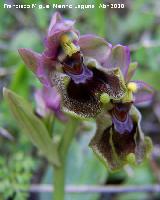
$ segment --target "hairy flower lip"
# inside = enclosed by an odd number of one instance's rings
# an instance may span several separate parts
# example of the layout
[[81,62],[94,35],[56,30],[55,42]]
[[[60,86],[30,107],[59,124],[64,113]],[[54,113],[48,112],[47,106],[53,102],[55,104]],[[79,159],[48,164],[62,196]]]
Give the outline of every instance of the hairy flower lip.
[[[75,113],[76,114],[81,116],[94,117],[101,112],[102,109],[101,94],[105,93],[108,94],[109,98],[114,99],[114,98],[118,99],[122,97],[124,95],[125,89],[124,90],[125,85],[123,85],[119,79],[119,75],[117,73],[117,69],[108,71],[99,67],[98,68],[94,67],[88,67],[88,69],[92,72],[93,76],[89,79],[88,78],[85,82],[79,81],[78,80],[78,84],[73,78],[73,74],[72,76],[68,76],[67,74],[61,73],[57,73],[56,77],[55,78],[53,73],[53,75],[52,81],[53,79],[53,84],[56,84],[59,91],[61,93],[63,105],[64,109]],[[67,84],[64,83],[64,77],[68,77],[68,79]]]
[[[108,95],[112,98],[119,98],[119,97],[120,96],[116,97],[116,91],[118,86],[121,86],[119,85],[120,83],[118,77],[115,75],[114,75],[113,71],[110,71],[108,74],[108,71],[97,69],[96,67],[94,68],[87,68],[92,72],[93,76],[90,77],[92,78],[85,80],[87,81],[83,83],[83,82],[79,84],[83,84],[89,87],[93,93],[97,94],[100,93],[105,92],[110,94]],[[112,87],[113,81],[115,85],[115,81],[117,85],[113,86],[115,94],[112,93],[110,88],[109,90],[108,87]],[[120,98],[121,96],[122,96],[121,94]]]
[[[144,135],[141,129],[140,123],[141,121],[141,116],[139,112],[133,104],[131,107],[130,115],[133,122],[133,128],[129,135],[128,132],[124,132],[120,135],[115,129],[113,125],[111,116],[106,112],[101,113],[97,118],[97,131],[95,135],[92,139],[89,145],[97,155],[104,163],[111,170],[117,170],[121,169],[124,165],[129,164],[133,164],[135,165],[141,163],[150,154],[152,143],[148,137],[144,137]],[[130,160],[128,160],[128,156],[133,154],[134,158],[134,162],[130,162]]]

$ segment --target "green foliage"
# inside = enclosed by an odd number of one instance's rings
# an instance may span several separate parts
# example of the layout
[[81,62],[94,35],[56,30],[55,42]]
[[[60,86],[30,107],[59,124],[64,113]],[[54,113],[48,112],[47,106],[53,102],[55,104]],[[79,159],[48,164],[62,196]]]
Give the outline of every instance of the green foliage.
[[25,155],[21,152],[18,152],[14,154],[13,157],[8,160],[3,159],[5,158],[0,157],[0,198],[3,199],[7,199],[12,197],[15,200],[26,200],[28,194],[27,190],[29,189],[30,181],[32,176],[32,172],[34,167],[34,163],[31,158]]
[[[107,21],[107,23],[109,27],[107,34],[107,39],[108,37],[110,41],[114,41],[116,43],[121,41],[124,42],[126,37],[131,35],[131,38],[132,42],[135,42],[138,37],[140,36],[141,32],[149,29],[154,25],[155,19],[156,18],[155,14],[152,10],[146,11],[145,12],[145,7],[150,6],[151,6],[148,1],[148,5],[145,0],[140,1],[137,0],[133,1],[132,0],[131,6],[126,13],[126,10],[120,11],[123,12],[123,17],[115,12],[108,16]],[[125,4],[126,7],[129,7],[129,1],[128,4]]]
[[159,63],[159,59],[160,47],[147,48],[141,47],[133,54],[133,59],[138,61],[138,69],[135,74],[134,79],[136,80],[140,80],[140,79],[146,82],[151,85],[151,86],[157,90],[160,90],[160,78]]
[[160,89],[160,80],[159,76],[160,78],[160,73],[159,71],[147,70],[143,70],[139,69],[139,71],[138,69],[134,77],[132,78],[135,80],[142,80],[149,84],[155,89],[159,91]]
[[146,48],[142,47],[140,48],[136,51],[135,52],[133,58],[139,62],[139,65],[142,69],[142,67],[147,69],[149,70],[158,71],[159,67],[158,65],[159,61],[159,57],[160,47],[158,46],[159,47]]
[[[66,4],[71,4],[73,5],[73,9],[71,10],[70,8],[69,12],[71,13],[69,13],[71,17],[77,19],[77,21],[80,23],[76,24],[76,25],[78,29],[79,29],[81,34],[85,34],[87,32],[84,30],[88,30],[88,34],[89,33],[97,34],[103,37],[105,37],[107,28],[106,25],[106,14],[105,9],[99,9],[99,5],[100,3],[103,4],[103,1],[101,0],[97,0],[96,2],[93,0],[88,1],[84,0],[79,0],[75,1],[65,0]],[[74,9],[74,6],[81,5],[87,5],[85,4],[91,5],[95,5],[95,8],[89,9]],[[93,17],[93,12],[95,16],[99,16],[97,17]]]

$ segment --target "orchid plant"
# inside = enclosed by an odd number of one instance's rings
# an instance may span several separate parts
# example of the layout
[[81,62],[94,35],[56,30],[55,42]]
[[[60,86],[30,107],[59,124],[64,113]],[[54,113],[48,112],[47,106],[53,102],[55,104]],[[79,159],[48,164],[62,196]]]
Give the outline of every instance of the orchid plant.
[[[98,36],[89,34],[81,36],[78,30],[74,27],[75,21],[63,18],[57,11],[52,17],[44,43],[44,51],[41,53],[37,53],[30,49],[20,48],[19,53],[25,64],[33,72],[43,85],[42,89],[38,89],[35,93],[36,109],[36,115],[28,103],[20,97],[8,89],[4,89],[4,95],[10,106],[11,110],[16,118],[25,130],[26,133],[31,140],[39,149],[52,165],[54,170],[54,200],[64,200],[65,172],[65,166],[68,149],[80,120],[94,119],[97,126],[97,130],[89,145],[104,164],[111,170],[115,170],[120,169],[127,164],[134,165],[139,164],[150,155],[152,144],[150,138],[145,136],[141,128],[141,115],[136,106],[139,104],[150,103],[154,94],[153,89],[147,84],[141,81],[132,81],[131,79],[134,74],[138,63],[130,61],[130,51],[127,46],[119,45],[113,46],[102,38]],[[58,141],[52,131],[46,124],[46,118],[48,121],[50,117],[56,117],[64,123],[66,123],[66,129]],[[54,121],[50,120],[51,126]]]

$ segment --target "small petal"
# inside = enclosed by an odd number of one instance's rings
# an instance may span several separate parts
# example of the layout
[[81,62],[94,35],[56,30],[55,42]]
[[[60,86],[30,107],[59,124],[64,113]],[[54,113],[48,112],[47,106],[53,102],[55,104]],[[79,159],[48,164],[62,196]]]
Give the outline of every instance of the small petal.
[[50,23],[48,30],[48,35],[51,35],[51,32],[57,22],[62,20],[62,18],[59,12],[55,12],[52,17]]
[[126,82],[130,81],[134,74],[138,66],[138,63],[137,62],[133,62],[129,64],[128,72],[125,80],[126,80]]
[[76,33],[78,36],[78,32],[73,28],[73,26],[75,22],[74,20],[70,20],[62,18],[63,17],[59,14],[61,13],[56,12],[52,17],[50,25],[48,30],[48,34],[46,38],[45,39],[45,48],[46,46],[44,53],[45,56],[54,59],[56,59],[57,55],[59,50],[60,40],[61,35],[67,32],[71,32],[72,31]]
[[95,59],[101,64],[103,65],[103,64],[109,56],[111,52],[111,48],[113,46],[104,40],[104,39],[94,35],[88,34],[80,37],[78,42],[82,52],[85,56],[91,57]]
[[109,59],[106,60],[105,67],[108,68],[112,68],[119,67],[121,70],[124,76],[125,79],[127,77],[128,69],[130,62],[130,51],[128,47],[127,46],[117,45],[113,47],[112,50],[111,55],[110,53]]
[[62,18],[62,17],[59,12],[56,12],[52,17],[48,30],[48,37],[54,37],[54,35],[62,31],[66,31],[65,32],[70,30],[73,26],[75,22],[76,21],[72,20]]
[[138,109],[134,106],[132,106],[131,113],[132,118],[134,122],[137,126],[136,127],[136,131],[134,139],[135,141],[135,152],[136,160],[137,164],[141,163],[142,161],[150,156],[152,149],[152,142],[150,138],[144,135],[144,134],[141,127],[141,122],[142,118],[141,114]]
[[149,85],[146,83],[142,81],[131,81],[137,84],[137,91],[138,92],[134,93],[135,105],[146,103],[151,103],[152,99],[153,101],[154,92],[153,88]]
[[24,62],[35,74],[36,72],[36,71],[41,59],[41,54],[35,52],[30,49],[21,48],[19,49],[18,50],[18,51]]

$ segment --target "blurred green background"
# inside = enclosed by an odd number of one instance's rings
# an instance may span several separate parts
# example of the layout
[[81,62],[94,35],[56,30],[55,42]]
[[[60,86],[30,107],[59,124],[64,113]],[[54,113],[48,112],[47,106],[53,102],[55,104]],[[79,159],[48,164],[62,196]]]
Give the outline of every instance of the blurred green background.
[[[33,97],[33,93],[34,89],[41,86],[39,82],[34,76],[26,67],[18,54],[17,49],[21,47],[31,48],[39,52],[43,51],[43,42],[51,16],[57,10],[65,17],[77,20],[76,27],[80,30],[80,34],[93,33],[103,37],[109,42],[113,44],[119,43],[130,47],[131,51],[132,61],[136,61],[140,64],[134,79],[144,80],[155,88],[156,94],[153,103],[147,107],[139,108],[143,115],[142,127],[146,135],[151,137],[155,146],[152,158],[141,165],[133,169],[126,169],[119,172],[113,173],[108,172],[98,160],[88,147],[89,140],[95,131],[95,126],[94,122],[83,123],[79,131],[70,148],[67,167],[67,184],[77,185],[82,184],[106,184],[138,185],[160,183],[160,114],[154,112],[159,105],[160,78],[160,0],[123,0],[119,1],[85,0],[68,0],[64,1],[60,0],[46,0],[42,1],[28,0],[13,1],[1,1],[0,4],[0,200],[26,200],[51,200],[51,193],[45,193],[38,194],[36,193],[22,192],[22,190],[27,190],[32,183],[52,183],[52,171],[46,161],[24,135],[15,122],[15,121],[2,97],[2,88],[5,86],[10,88],[17,93],[30,101],[35,105]],[[156,193],[130,193],[126,194],[67,194],[67,200],[106,200],[151,200],[160,200],[160,194]],[[45,5],[48,4],[77,4],[81,5],[90,4],[96,5],[94,9],[55,9],[51,8],[47,9],[18,9],[14,8],[8,9],[3,7],[4,3],[13,4],[17,3],[22,4],[28,4],[37,3]],[[98,8],[99,3],[124,3],[125,9]],[[64,127],[57,121],[54,127],[59,131]]]

